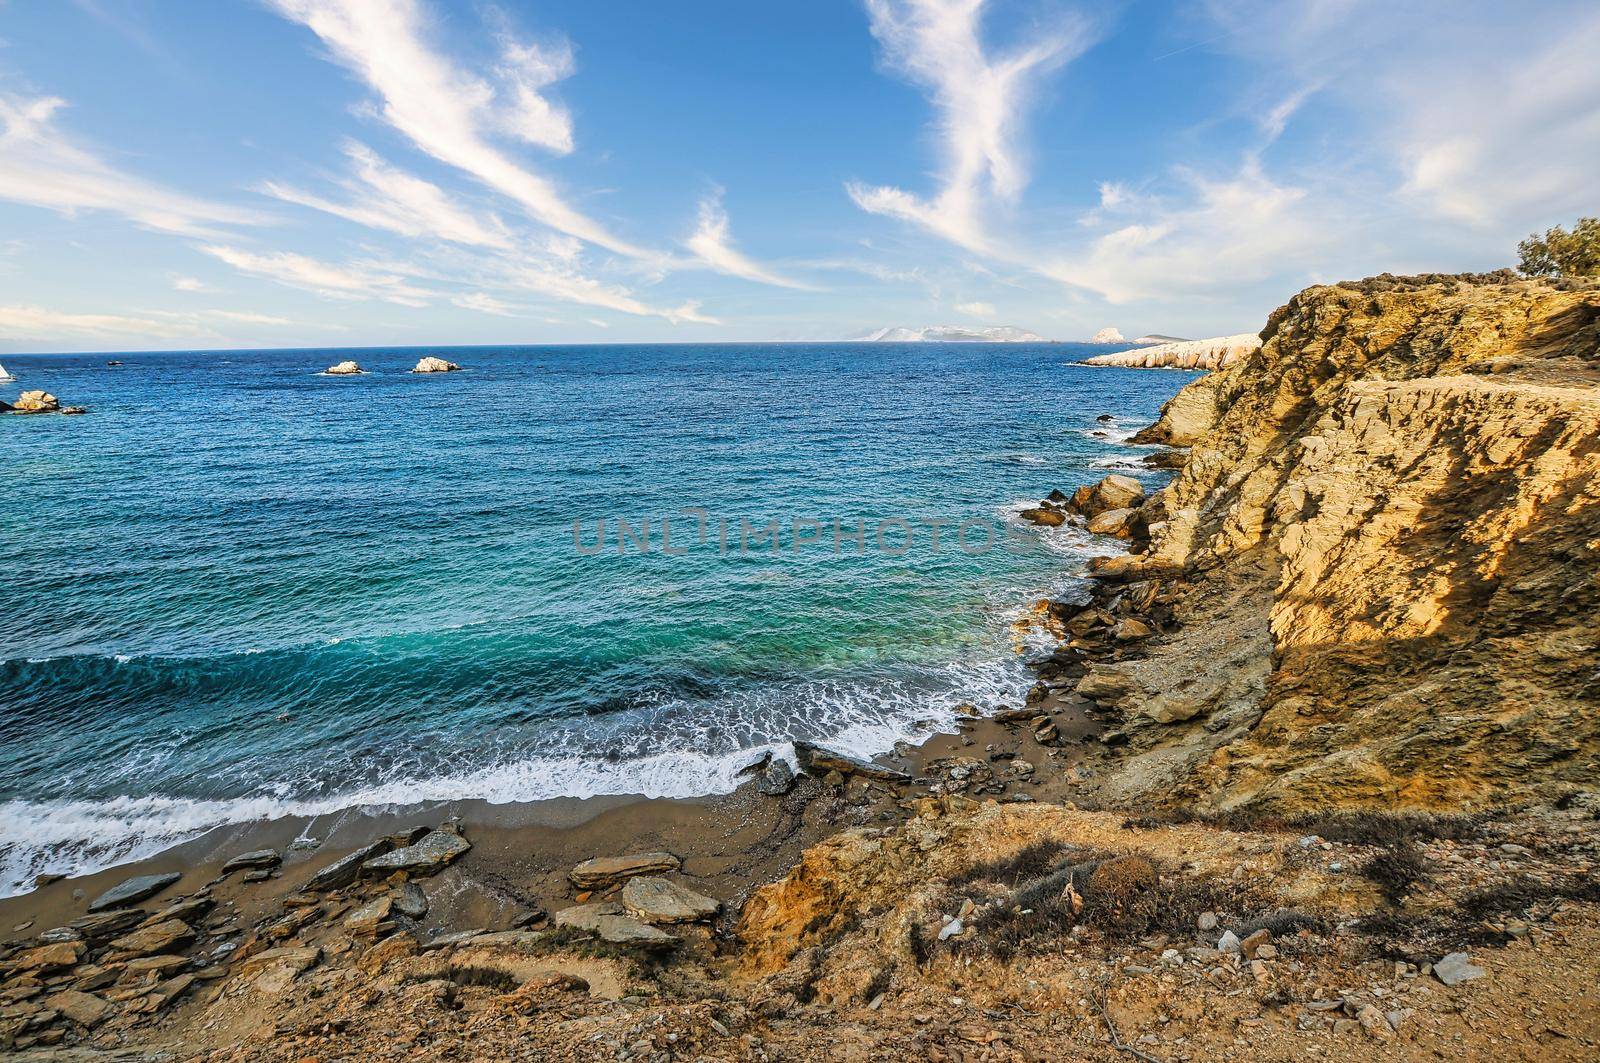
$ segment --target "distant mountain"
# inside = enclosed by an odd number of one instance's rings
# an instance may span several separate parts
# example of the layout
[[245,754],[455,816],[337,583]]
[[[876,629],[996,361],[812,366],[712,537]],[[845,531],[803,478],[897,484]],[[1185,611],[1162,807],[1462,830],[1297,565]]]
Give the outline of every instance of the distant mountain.
[[945,325],[913,329],[898,327],[883,328],[858,338],[858,342],[1005,342],[1036,343],[1049,342],[1036,333],[1013,326],[970,327],[964,326]]
[[1139,337],[1132,342],[1143,344],[1160,344],[1184,342],[1190,342],[1187,338],[1158,334],[1148,334]]

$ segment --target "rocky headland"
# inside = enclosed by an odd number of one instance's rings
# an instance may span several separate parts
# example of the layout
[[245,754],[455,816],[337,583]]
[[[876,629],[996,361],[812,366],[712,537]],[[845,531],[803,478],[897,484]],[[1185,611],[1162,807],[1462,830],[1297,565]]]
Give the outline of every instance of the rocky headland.
[[355,836],[300,844],[304,823],[210,838],[153,861],[0,902],[0,1044],[37,1059],[332,1060],[336,1059],[853,1060],[1593,1059],[1600,1047],[1600,634],[1600,289],[1497,278],[1392,278],[1307,289],[1269,319],[1259,350],[1181,391],[1141,440],[1186,451],[1172,482],[1149,494],[1125,476],[1055,492],[1036,511],[1123,536],[1128,552],[1098,560],[1082,596],[1039,602],[1024,622],[1055,637],[1024,704],[967,706],[960,732],[870,763],[802,743],[795,761],[762,760],[736,794],[700,802],[639,802],[548,824],[507,826],[482,808],[438,809]]
[[1216,338],[1167,342],[1127,351],[1095,356],[1083,360],[1081,364],[1095,366],[1133,368],[1164,368],[1211,371],[1230,367],[1260,347],[1261,341],[1257,335],[1248,333]]

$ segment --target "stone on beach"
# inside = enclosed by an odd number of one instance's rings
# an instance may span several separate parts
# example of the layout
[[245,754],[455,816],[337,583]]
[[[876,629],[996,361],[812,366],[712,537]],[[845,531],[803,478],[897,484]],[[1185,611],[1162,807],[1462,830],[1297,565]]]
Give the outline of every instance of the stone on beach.
[[458,371],[463,367],[456,364],[435,356],[427,356],[420,359],[412,373],[436,373]]
[[71,1021],[86,1028],[92,1028],[113,1015],[116,1009],[112,1004],[93,994],[70,989],[48,996],[43,1002]]
[[556,927],[577,930],[595,935],[612,944],[650,948],[668,947],[676,943],[677,938],[623,913],[622,906],[613,902],[602,902],[574,906],[557,912],[554,917]]
[[630,879],[621,891],[621,903],[628,913],[646,922],[657,923],[690,922],[712,917],[721,909],[720,901],[695,892],[667,879],[655,876],[641,876]]
[[1075,491],[1067,506],[1085,517],[1091,519],[1113,510],[1137,508],[1145,498],[1144,488],[1137,480],[1122,474],[1110,474],[1095,484],[1082,486]]
[[239,870],[250,870],[271,868],[278,866],[281,862],[282,858],[275,850],[265,849],[245,853],[228,860],[223,866],[222,870],[224,874]]
[[430,871],[442,868],[469,850],[472,844],[460,835],[445,831],[432,831],[416,843],[366,860],[362,865],[363,872],[370,874],[385,874],[396,871]]
[[835,770],[842,775],[856,775],[866,778],[892,782],[909,782],[911,778],[907,773],[811,743],[797,740],[793,744],[797,761],[804,772],[819,777]]
[[1023,519],[1035,524],[1050,527],[1057,527],[1066,523],[1066,515],[1058,510],[1050,508],[1029,508],[1021,511],[1019,515]]
[[106,909],[131,905],[154,895],[176,882],[182,877],[180,873],[143,875],[128,879],[97,897],[87,907],[92,914]]
[[631,855],[593,858],[577,865],[569,873],[569,879],[579,890],[592,890],[605,888],[625,879],[640,875],[656,874],[678,870],[682,864],[675,855],[665,852],[650,852]]
[[337,860],[315,873],[302,889],[310,891],[338,889],[353,883],[359,875],[364,862],[374,857],[388,852],[394,847],[386,838],[356,850]]
[[140,956],[167,952],[185,947],[195,940],[195,932],[189,925],[173,918],[163,922],[142,928],[111,942],[109,947],[115,951]]
[[358,363],[352,360],[345,360],[329,368],[324,372],[328,375],[358,375],[366,373]]

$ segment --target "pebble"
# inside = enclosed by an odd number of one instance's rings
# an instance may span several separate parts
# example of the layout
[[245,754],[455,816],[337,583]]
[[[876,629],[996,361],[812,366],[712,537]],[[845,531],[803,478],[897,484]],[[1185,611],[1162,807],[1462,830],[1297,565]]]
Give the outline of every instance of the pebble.
[[1207,911],[1200,914],[1197,919],[1197,926],[1200,931],[1212,931],[1218,926],[1218,917],[1215,913]]
[[1241,941],[1233,931],[1229,930],[1223,933],[1218,941],[1217,948],[1220,952],[1228,954],[1241,954]]
[[1483,978],[1487,974],[1486,970],[1471,963],[1468,953],[1456,952],[1447,955],[1432,966],[1432,973],[1439,981],[1448,986],[1453,986],[1463,982]]

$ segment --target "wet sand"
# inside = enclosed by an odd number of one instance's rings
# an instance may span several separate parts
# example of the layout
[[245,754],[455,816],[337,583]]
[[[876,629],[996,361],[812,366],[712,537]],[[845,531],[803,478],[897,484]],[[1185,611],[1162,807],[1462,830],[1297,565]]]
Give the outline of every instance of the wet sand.
[[[29,893],[0,900],[0,941],[18,941],[81,917],[96,896],[134,875],[179,872],[183,878],[140,905],[149,910],[204,889],[245,926],[275,911],[317,871],[358,848],[414,827],[458,826],[474,848],[432,879],[425,936],[469,928],[495,930],[538,924],[540,916],[574,903],[576,895],[565,875],[572,866],[591,857],[664,850],[683,860],[682,877],[696,889],[724,902],[724,919],[731,919],[753,889],[786,873],[804,848],[837,831],[859,826],[888,825],[911,815],[915,798],[941,793],[964,793],[978,799],[1064,801],[1073,795],[1072,766],[1099,726],[1081,707],[1043,689],[1038,710],[1056,722],[1061,738],[1041,746],[1026,720],[1004,724],[983,716],[962,721],[958,733],[935,735],[923,744],[877,760],[913,775],[911,783],[877,782],[855,776],[830,782],[801,775],[791,793],[775,798],[748,784],[731,794],[692,799],[654,799],[620,796],[499,804],[477,801],[447,802],[381,811],[354,809],[313,819],[298,817],[220,827],[150,858],[43,886]],[[284,855],[282,866],[265,881],[247,883],[239,871],[223,879],[220,869],[232,856],[270,848]],[[1020,759],[1033,769],[1025,777],[997,770]]]

